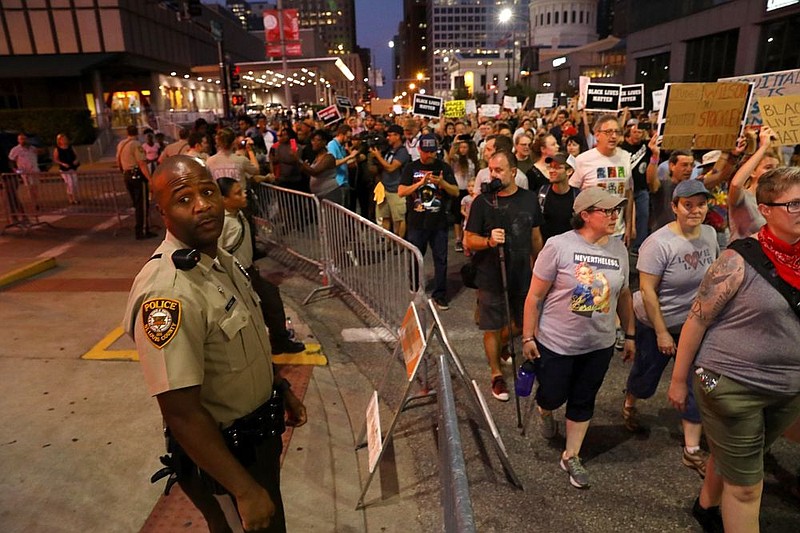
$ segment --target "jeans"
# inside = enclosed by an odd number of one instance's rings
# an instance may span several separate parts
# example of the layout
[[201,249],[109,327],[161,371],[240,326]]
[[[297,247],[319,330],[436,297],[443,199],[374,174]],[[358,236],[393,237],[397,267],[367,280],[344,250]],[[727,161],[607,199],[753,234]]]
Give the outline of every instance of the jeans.
[[[406,238],[409,242],[417,247],[424,256],[430,243],[434,261],[434,289],[431,295],[434,299],[440,298],[446,299],[447,256],[448,250],[448,229],[422,229],[408,228]],[[414,284],[416,287],[416,278]]]

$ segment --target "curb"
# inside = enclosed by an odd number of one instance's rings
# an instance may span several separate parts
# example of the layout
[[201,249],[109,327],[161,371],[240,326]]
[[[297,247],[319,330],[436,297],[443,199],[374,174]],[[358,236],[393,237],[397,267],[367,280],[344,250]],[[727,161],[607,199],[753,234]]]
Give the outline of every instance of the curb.
[[26,279],[56,267],[56,259],[53,257],[39,260],[7,273],[0,275],[0,288],[10,285],[18,281]]

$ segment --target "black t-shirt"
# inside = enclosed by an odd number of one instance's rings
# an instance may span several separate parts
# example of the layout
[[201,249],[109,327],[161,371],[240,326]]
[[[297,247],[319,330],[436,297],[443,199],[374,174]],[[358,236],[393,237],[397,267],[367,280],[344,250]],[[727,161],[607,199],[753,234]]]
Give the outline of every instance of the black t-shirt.
[[540,230],[542,235],[543,243],[550,237],[564,233],[572,229],[571,222],[574,199],[580,190],[574,187],[570,187],[568,192],[561,194],[556,193],[552,186],[548,184],[540,188],[538,192],[538,199],[542,214],[543,220]]
[[[442,189],[432,184],[425,184],[410,195],[406,197],[407,207],[406,221],[409,229],[418,229],[435,230],[448,228],[448,208],[451,196]],[[446,182],[457,185],[452,169],[449,165],[436,158],[430,165],[422,164],[421,160],[413,161],[405,165],[400,181],[400,185],[409,186],[418,181],[424,179],[428,173],[435,175],[441,174]]]
[[549,183],[549,177],[544,175],[536,166],[533,166],[525,173],[528,179],[529,185],[529,190],[536,191],[541,187]]
[[646,169],[652,153],[647,144],[641,143],[638,145],[632,145],[625,140],[618,146],[631,154],[631,171],[634,183],[634,191],[636,192],[647,189]]
[[[504,228],[506,233],[505,258],[509,292],[527,294],[531,277],[530,257],[532,249],[531,233],[533,228],[543,224],[536,193],[520,188],[510,196],[497,196],[497,207],[493,206],[494,195],[482,194],[476,197],[472,204],[466,230],[485,237],[489,237],[493,228]],[[474,259],[477,270],[476,282],[479,288],[494,292],[502,292],[502,283],[498,247],[475,252]]]

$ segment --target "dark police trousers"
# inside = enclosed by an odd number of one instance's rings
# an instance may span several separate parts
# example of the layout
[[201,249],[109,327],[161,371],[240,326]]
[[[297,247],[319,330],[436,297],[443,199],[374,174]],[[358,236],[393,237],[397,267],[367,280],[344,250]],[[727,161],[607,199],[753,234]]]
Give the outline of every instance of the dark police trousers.
[[123,173],[126,188],[131,198],[133,206],[135,210],[135,233],[137,237],[144,236],[149,230],[149,184],[147,179],[142,178],[137,180],[131,179],[132,171],[128,170]]

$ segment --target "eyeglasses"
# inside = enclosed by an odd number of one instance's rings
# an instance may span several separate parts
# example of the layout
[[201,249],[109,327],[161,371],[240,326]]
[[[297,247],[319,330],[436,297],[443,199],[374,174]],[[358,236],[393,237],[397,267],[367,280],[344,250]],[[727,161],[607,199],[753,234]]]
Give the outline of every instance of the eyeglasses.
[[793,201],[777,203],[778,202],[766,202],[762,205],[777,207],[785,207],[789,214],[796,214],[800,213],[800,200],[793,200]]
[[596,208],[592,208],[585,210],[588,212],[600,212],[604,213],[607,217],[611,217],[615,215],[619,216],[621,212],[621,207],[614,207],[616,208],[602,209]]
[[598,130],[598,133],[602,133],[607,135],[610,136],[618,136],[622,135],[623,132],[619,129],[607,129],[603,130]]

